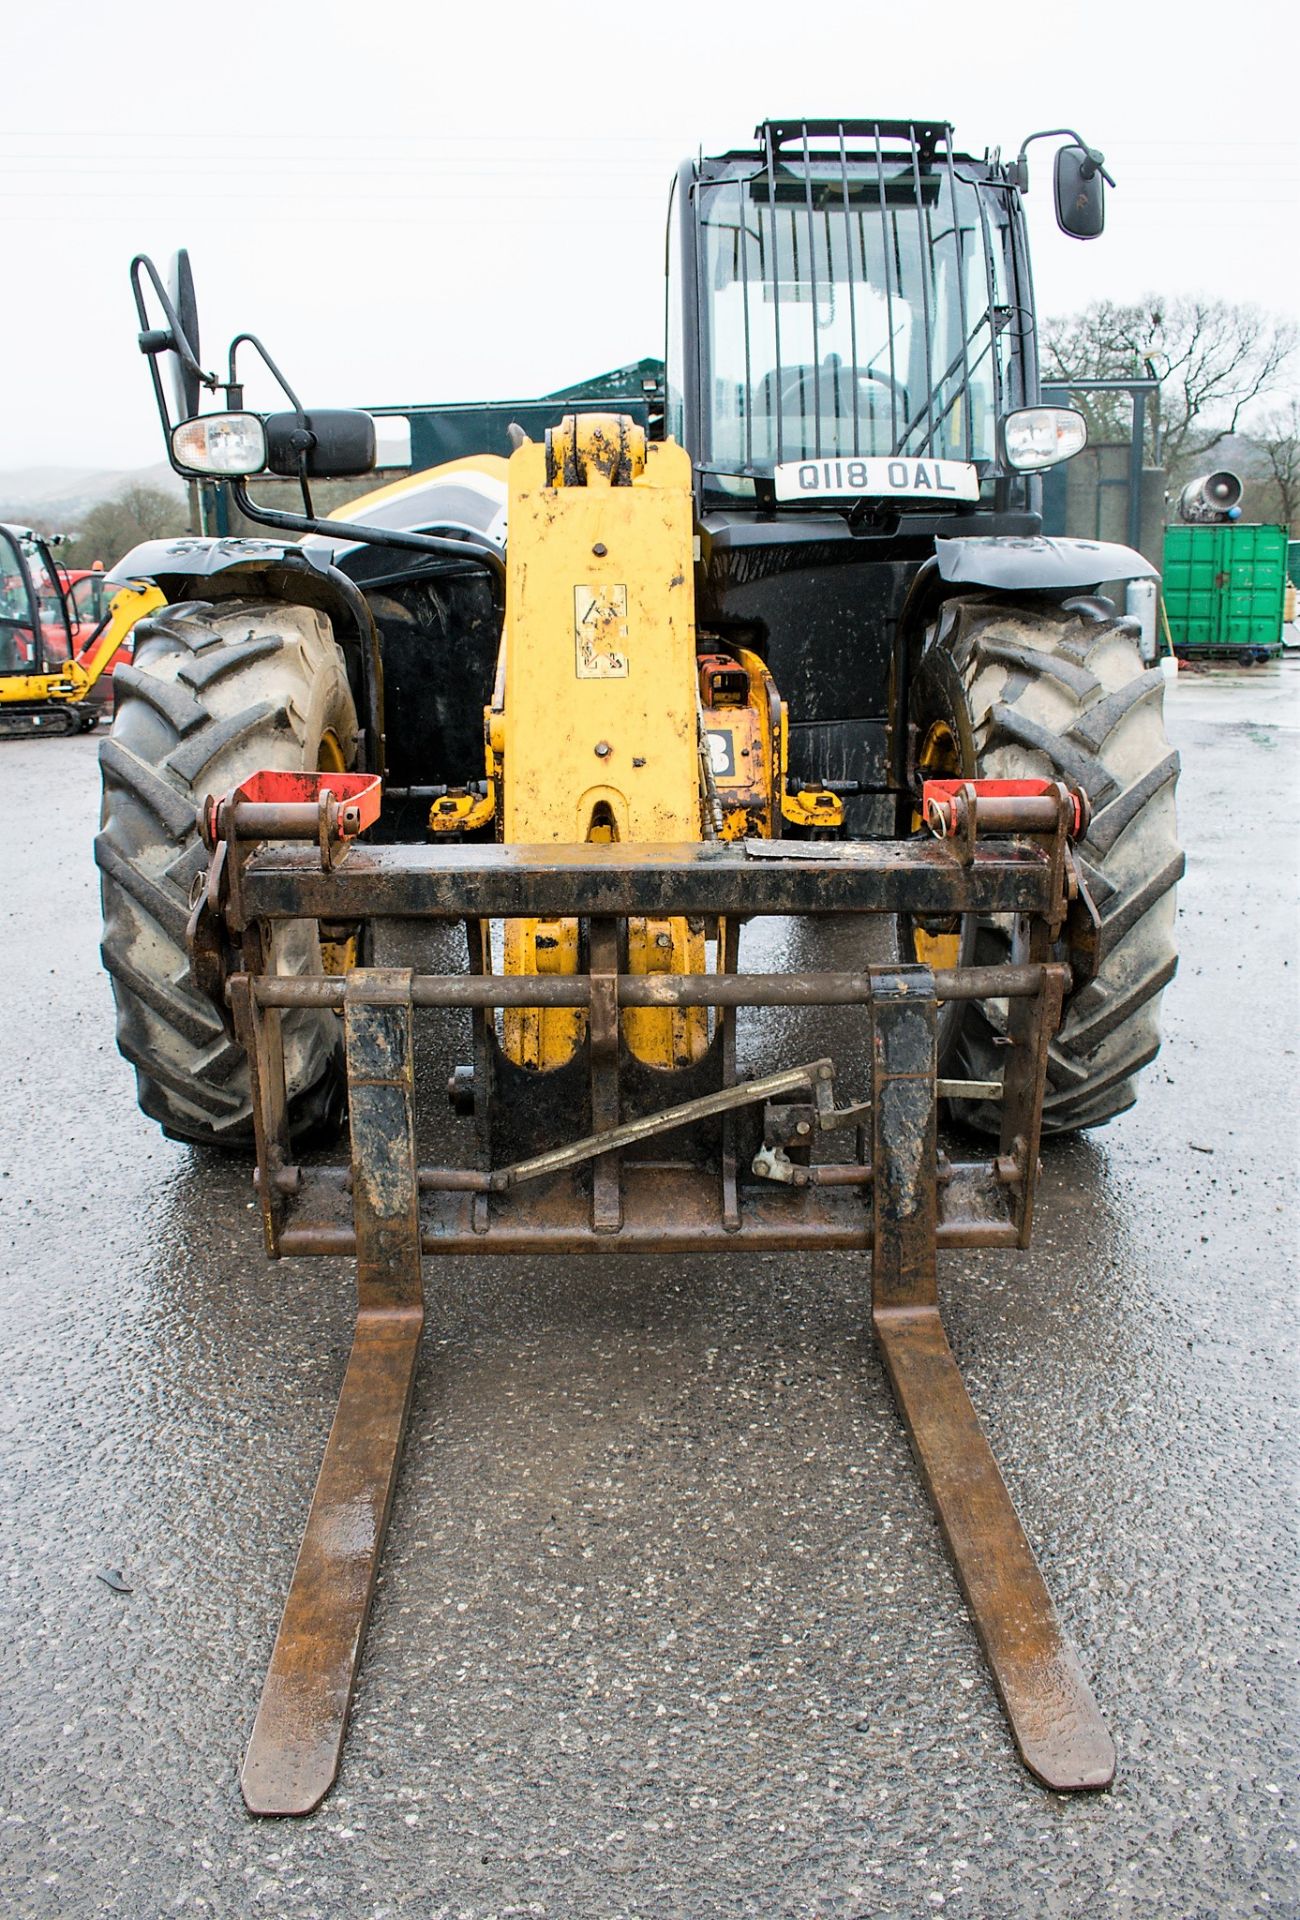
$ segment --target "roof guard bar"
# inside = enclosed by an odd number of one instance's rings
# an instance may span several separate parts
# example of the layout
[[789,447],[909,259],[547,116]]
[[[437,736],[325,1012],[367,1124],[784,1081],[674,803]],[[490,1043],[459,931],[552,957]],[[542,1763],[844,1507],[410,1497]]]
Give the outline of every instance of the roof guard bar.
[[928,166],[933,162],[940,144],[951,139],[951,123],[876,119],[846,120],[799,119],[787,121],[764,121],[755,128],[755,138],[772,156],[787,143],[804,144],[806,137],[836,139],[842,134],[848,138],[891,139],[919,147],[921,164]]

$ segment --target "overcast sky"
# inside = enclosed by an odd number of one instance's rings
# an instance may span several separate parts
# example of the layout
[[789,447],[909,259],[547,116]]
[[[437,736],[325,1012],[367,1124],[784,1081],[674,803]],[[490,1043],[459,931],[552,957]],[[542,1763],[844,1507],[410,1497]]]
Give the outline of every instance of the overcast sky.
[[1096,298],[1198,292],[1300,312],[1300,164],[1296,17],[1289,1],[977,5],[974,0],[745,0],[456,6],[377,0],[158,9],[135,0],[42,0],[5,26],[4,211],[10,262],[0,314],[0,467],[147,464],[163,454],[127,284],[129,256],[190,247],[200,299],[204,364],[215,364],[234,330],[258,332],[310,406],[528,396],[661,349],[664,214],[669,180],[683,153],[747,144],[759,118],[839,115],[951,119],[960,149],[1014,152],[1027,131],[1066,125],[1103,150],[1117,181],[1103,238],[1079,244],[1058,233],[1051,212],[1051,142],[1037,146],[1029,208],[1040,312],[1064,312]]

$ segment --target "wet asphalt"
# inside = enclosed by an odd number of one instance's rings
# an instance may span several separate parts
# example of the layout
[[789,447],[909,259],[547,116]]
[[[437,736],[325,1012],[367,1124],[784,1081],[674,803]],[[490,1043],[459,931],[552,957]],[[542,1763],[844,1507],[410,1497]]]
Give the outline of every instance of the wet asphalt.
[[1300,660],[1182,677],[1166,704],[1183,765],[1182,969],[1167,999],[1167,1042],[1136,1109],[1096,1134],[1048,1147],[1034,1251],[945,1257],[945,1311],[965,1377],[1121,1754],[1113,1790],[1069,1800],[1037,1788],[1016,1760],[867,1337],[863,1264],[854,1257],[425,1263],[432,1309],[396,1508],[339,1786],[310,1821],[257,1824],[243,1812],[236,1777],[350,1341],[350,1271],[341,1261],[263,1261],[245,1166],[168,1142],[137,1112],[97,957],[95,741],[0,745],[0,1317],[5,1385],[0,1416],[0,1912],[42,1920],[175,1915],[540,1920],[871,1920],[882,1915],[1212,1917],[1300,1913],[1296,1771],[1297,814]]

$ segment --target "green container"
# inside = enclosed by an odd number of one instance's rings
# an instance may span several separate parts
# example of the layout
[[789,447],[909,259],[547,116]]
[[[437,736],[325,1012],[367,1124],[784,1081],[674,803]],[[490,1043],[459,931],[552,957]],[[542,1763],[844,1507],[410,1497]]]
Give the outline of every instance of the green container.
[[1282,653],[1283,602],[1287,575],[1288,541],[1285,527],[1237,523],[1218,525],[1169,525],[1165,531],[1162,590],[1174,649],[1179,655],[1272,658]]
[[1292,583],[1300,588],[1300,540],[1289,540],[1287,548],[1287,568],[1288,576]]

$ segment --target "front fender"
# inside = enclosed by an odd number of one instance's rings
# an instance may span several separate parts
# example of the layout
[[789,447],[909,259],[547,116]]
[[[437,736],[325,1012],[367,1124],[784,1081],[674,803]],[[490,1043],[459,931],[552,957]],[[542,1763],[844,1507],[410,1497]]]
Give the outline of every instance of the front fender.
[[947,538],[935,540],[938,573],[944,582],[954,585],[977,585],[1010,592],[1071,589],[1096,591],[1105,582],[1158,577],[1158,570],[1139,553],[1125,545],[1075,538],[1034,535]]
[[170,602],[201,596],[201,583],[234,569],[263,570],[277,565],[306,563],[323,572],[331,562],[332,550],[326,547],[313,554],[294,541],[253,537],[218,537],[185,535],[146,541],[133,548],[117,562],[106,578],[114,586],[126,586],[143,579],[155,583]]
[[187,536],[144,542],[126,553],[106,578],[116,588],[146,582],[155,585],[172,605],[192,600],[271,599],[318,609],[329,616],[342,651],[362,726],[360,733],[361,768],[370,772],[384,770],[383,686],[378,634],[371,611],[356,584],[333,565],[334,549],[328,542],[308,549],[293,539]]
[[933,630],[945,601],[967,588],[985,588],[1004,593],[1095,593],[1105,582],[1158,577],[1158,570],[1139,553],[1127,546],[1078,538],[1006,534],[935,539],[935,555],[922,563],[912,580],[899,615],[895,639],[889,759],[892,780],[900,790],[908,785],[907,726],[911,681],[918,667],[928,632]]

